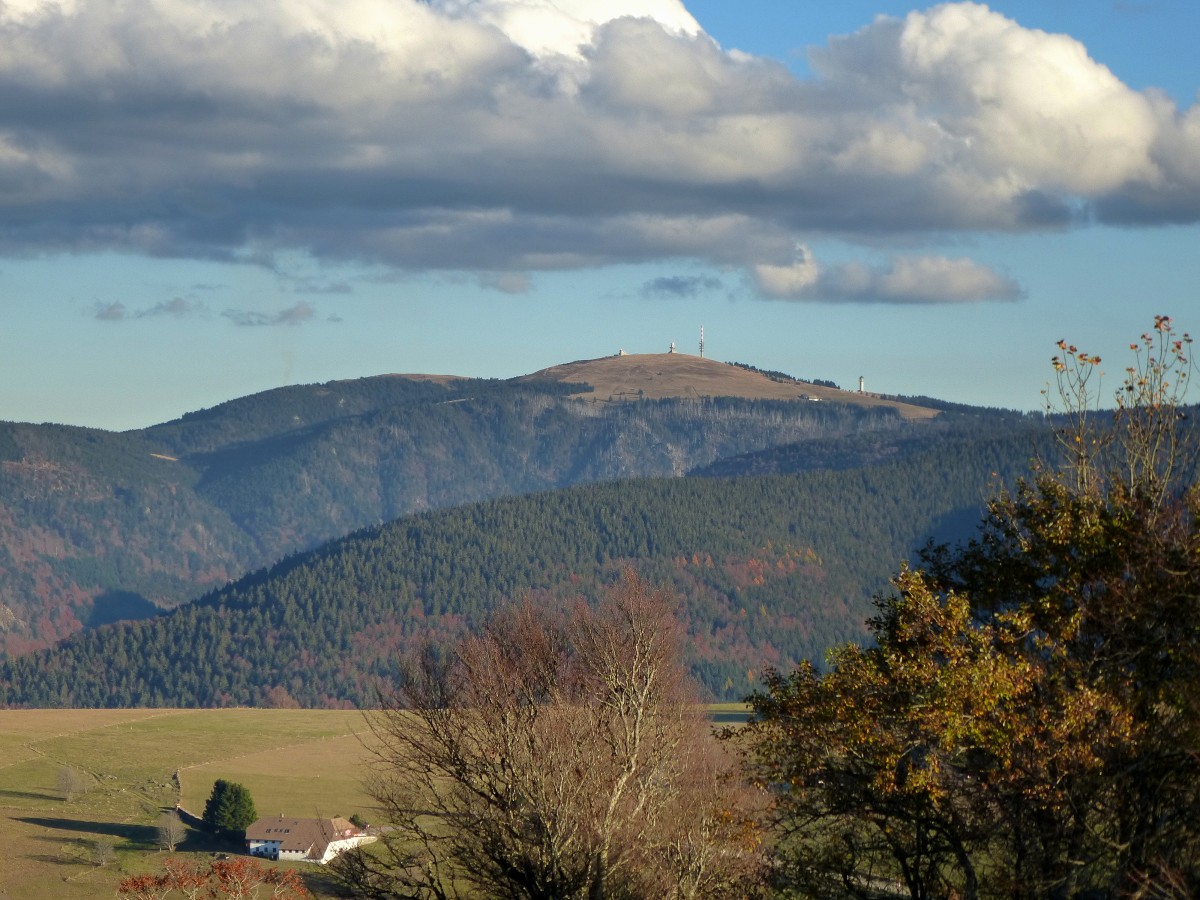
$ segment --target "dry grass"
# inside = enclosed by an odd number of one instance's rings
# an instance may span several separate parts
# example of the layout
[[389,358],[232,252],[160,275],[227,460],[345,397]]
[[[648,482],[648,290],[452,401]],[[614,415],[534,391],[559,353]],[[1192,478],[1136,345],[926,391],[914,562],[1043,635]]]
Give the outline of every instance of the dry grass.
[[[361,785],[369,752],[363,742],[366,724],[362,714],[344,711],[227,709],[221,710],[0,710],[0,831],[7,845],[0,866],[0,900],[87,900],[112,897],[122,877],[158,868],[164,854],[156,846],[158,816],[181,800],[186,808],[200,814],[215,779],[224,778],[246,784],[260,813],[305,816],[360,815],[372,821],[374,810]],[[87,774],[91,789],[67,802],[58,789],[58,774],[67,765]],[[194,831],[180,850],[204,856],[227,848]],[[116,850],[113,861],[99,867],[89,860],[90,842],[110,841]],[[744,719],[744,708],[734,703],[710,708],[717,722]],[[320,873],[312,866],[294,864],[320,897]]]
[[[260,813],[264,815],[282,814],[306,817],[349,816],[356,813],[371,821],[374,804],[363,790],[362,783],[367,754],[359,735],[348,734],[211,762],[184,770],[180,775],[183,805],[199,815],[217,777],[240,782],[248,788]],[[286,770],[280,769],[280,758],[288,760]]]
[[[356,811],[370,819],[371,807],[359,784],[365,752],[356,735],[365,725],[358,713],[336,711],[240,710],[53,710],[0,711],[0,830],[8,844],[0,873],[0,898],[112,898],[117,883],[126,875],[155,868],[162,856],[156,847],[156,823],[162,811],[181,799],[176,774],[182,783],[184,804],[200,812],[216,777],[246,783],[262,813],[350,815]],[[67,765],[88,774],[92,789],[67,802],[58,789],[58,773]],[[115,860],[100,868],[89,860],[89,843],[109,840],[116,848]],[[183,849],[203,854],[217,849],[208,837],[193,833]]]
[[862,406],[895,408],[906,419],[930,419],[938,414],[936,410],[885,399],[869,393],[859,393],[805,383],[785,383],[774,381],[761,374],[712,360],[681,353],[631,354],[563,364],[532,374],[529,378],[585,382],[593,386],[594,392],[577,396],[607,402],[670,398],[737,397],[752,399],[797,400],[804,398]]

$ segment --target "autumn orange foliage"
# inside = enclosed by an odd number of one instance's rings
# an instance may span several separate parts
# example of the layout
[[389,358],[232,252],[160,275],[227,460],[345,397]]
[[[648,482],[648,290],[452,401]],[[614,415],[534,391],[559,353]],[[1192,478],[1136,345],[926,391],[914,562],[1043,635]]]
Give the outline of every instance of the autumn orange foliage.
[[177,857],[165,860],[161,872],[125,878],[118,887],[117,895],[135,900],[165,900],[176,894],[189,900],[297,900],[312,897],[296,872],[266,866],[248,857],[199,862]]

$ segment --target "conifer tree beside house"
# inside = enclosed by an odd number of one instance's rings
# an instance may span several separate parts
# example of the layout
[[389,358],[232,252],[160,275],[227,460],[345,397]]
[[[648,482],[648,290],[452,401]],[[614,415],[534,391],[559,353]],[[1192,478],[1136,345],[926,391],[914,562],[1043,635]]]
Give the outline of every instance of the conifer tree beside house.
[[204,810],[203,821],[208,828],[216,833],[240,839],[244,834],[246,828],[258,818],[254,803],[247,788],[239,783],[218,779],[215,783]]

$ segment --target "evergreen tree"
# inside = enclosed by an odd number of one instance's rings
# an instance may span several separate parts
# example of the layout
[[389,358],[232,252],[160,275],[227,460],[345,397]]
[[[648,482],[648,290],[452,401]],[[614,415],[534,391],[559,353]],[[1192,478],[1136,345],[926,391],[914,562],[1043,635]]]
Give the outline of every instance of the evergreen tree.
[[247,827],[255,821],[258,817],[253,801],[247,788],[239,783],[229,782],[223,779],[217,779],[205,807],[203,820],[209,829],[218,833],[241,836]]

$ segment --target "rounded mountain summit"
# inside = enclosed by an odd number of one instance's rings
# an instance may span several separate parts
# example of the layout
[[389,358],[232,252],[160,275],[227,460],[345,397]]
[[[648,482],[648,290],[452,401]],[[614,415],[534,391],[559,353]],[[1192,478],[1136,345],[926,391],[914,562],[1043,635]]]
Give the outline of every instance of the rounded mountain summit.
[[641,399],[731,397],[756,399],[846,403],[860,406],[894,408],[906,419],[928,419],[938,415],[936,410],[863,392],[843,390],[683,353],[673,352],[656,354],[625,354],[561,364],[530,374],[519,380],[547,380],[592,385],[592,391],[583,391],[573,396],[607,402],[631,401]]

